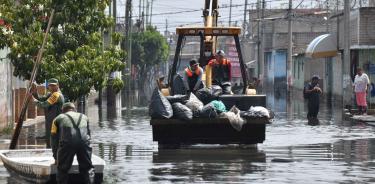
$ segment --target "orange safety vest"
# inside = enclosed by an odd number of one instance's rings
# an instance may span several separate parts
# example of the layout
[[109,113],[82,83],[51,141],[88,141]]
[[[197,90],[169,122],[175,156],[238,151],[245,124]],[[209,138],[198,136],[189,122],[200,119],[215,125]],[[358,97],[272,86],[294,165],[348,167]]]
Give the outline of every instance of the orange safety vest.
[[[189,78],[193,77],[193,73],[190,67],[187,67],[185,70],[186,73]],[[197,75],[195,76],[199,76],[200,74],[200,67],[197,67],[194,73]]]
[[[209,65],[212,66],[215,64],[219,65],[219,62],[215,59],[213,59],[209,61]],[[224,65],[225,66],[230,64],[230,61],[226,59],[223,59],[223,61],[222,65]]]

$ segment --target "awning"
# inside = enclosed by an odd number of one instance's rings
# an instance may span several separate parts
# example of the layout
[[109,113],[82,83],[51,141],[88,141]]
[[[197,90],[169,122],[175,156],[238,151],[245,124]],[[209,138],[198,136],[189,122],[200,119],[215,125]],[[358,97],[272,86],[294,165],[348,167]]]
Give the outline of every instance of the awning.
[[306,57],[314,58],[333,57],[337,55],[337,46],[336,35],[329,34],[325,34],[317,37],[313,40],[310,43],[307,48],[305,53],[306,55]]

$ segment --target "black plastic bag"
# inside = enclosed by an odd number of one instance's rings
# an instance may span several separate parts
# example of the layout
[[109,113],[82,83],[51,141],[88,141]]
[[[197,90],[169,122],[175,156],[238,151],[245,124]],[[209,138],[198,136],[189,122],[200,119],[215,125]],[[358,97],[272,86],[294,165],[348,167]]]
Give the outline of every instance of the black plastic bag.
[[205,104],[207,104],[214,100],[217,100],[218,98],[222,93],[222,88],[220,86],[214,85],[208,88],[203,88],[197,91],[196,94],[197,98],[203,102]]
[[216,110],[212,104],[208,104],[204,106],[200,112],[199,117],[206,118],[215,118],[219,115],[218,114]]
[[171,104],[179,102],[179,103],[184,104],[189,100],[189,95],[175,95],[173,96],[166,96],[167,99]]
[[185,120],[191,120],[193,117],[193,113],[191,109],[190,109],[186,106],[178,102],[173,104],[172,103],[173,113],[174,111],[174,116],[176,119]]
[[155,88],[155,89],[151,98],[151,102],[149,106],[149,115],[153,118],[170,118],[173,116],[173,112],[172,107],[170,103],[162,94],[158,88]]
[[172,94],[175,95],[185,95],[187,90],[185,87],[184,83],[183,82],[183,77],[181,75],[177,74],[173,79],[173,83]]

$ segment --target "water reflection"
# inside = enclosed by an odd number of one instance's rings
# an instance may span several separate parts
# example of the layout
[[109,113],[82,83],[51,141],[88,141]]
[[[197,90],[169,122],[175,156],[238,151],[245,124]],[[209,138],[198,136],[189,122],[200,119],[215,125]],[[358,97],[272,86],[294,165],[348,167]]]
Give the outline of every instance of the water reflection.
[[[157,143],[152,141],[152,130],[149,123],[148,108],[138,104],[140,100],[128,101],[122,97],[114,99],[111,103],[103,102],[101,106],[93,105],[88,108],[92,131],[92,142],[94,153],[106,160],[105,179],[106,183],[171,183],[175,182],[188,183],[251,183],[322,183],[370,183],[375,182],[372,176],[375,170],[375,137],[374,133],[375,127],[364,123],[345,121],[339,104],[323,100],[320,107],[319,123],[309,122],[306,118],[307,107],[303,100],[288,100],[280,94],[274,95],[270,93],[267,100],[267,104],[276,114],[274,122],[267,126],[265,142],[252,149],[235,146],[215,146],[199,145],[176,150],[164,149],[158,149]],[[43,134],[43,126],[39,125],[23,129],[20,141],[20,148],[26,148],[30,149],[45,145],[43,140],[35,138]],[[17,178],[10,177],[4,167],[0,167],[0,183],[14,183],[19,182]],[[8,143],[0,143],[2,147]]]
[[266,154],[256,149],[244,149],[229,147],[225,147],[223,148],[201,148],[189,149],[167,150],[162,149],[153,153],[152,159],[154,167],[149,169],[151,175],[150,180],[163,182],[167,181],[171,182],[182,181],[188,182],[211,181],[234,182],[243,181],[242,176],[257,172],[263,172],[266,168],[265,164],[259,165],[259,163],[264,163],[266,160]]

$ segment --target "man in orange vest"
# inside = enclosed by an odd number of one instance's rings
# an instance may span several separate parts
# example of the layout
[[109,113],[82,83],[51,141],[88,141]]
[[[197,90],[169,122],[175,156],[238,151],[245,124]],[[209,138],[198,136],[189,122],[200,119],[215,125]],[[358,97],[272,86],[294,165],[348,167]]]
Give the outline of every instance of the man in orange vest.
[[225,54],[223,50],[219,50],[216,55],[216,58],[210,60],[208,64],[212,67],[212,84],[220,86],[223,90],[223,94],[230,94],[232,93],[231,88],[231,64],[229,60],[225,58]]
[[189,65],[184,71],[183,79],[185,88],[186,88],[188,92],[192,92],[194,93],[198,90],[204,87],[204,85],[202,81],[203,70],[199,65],[199,63],[195,60],[194,59],[190,61]]

